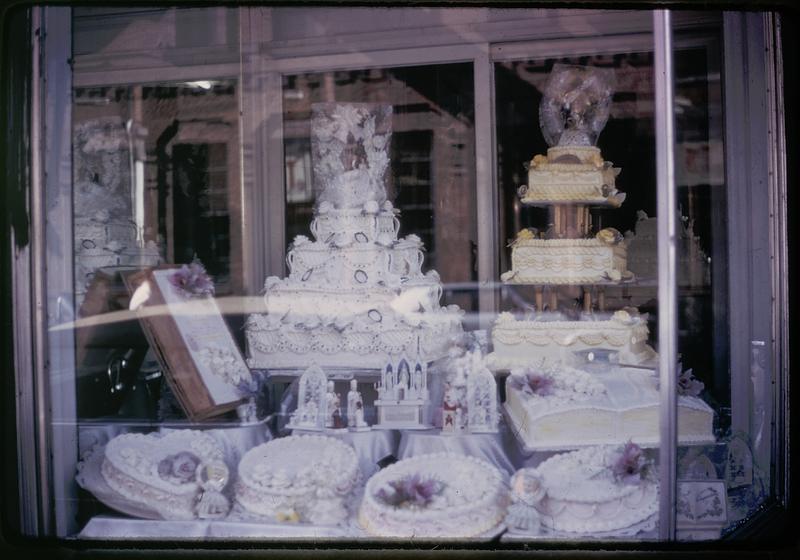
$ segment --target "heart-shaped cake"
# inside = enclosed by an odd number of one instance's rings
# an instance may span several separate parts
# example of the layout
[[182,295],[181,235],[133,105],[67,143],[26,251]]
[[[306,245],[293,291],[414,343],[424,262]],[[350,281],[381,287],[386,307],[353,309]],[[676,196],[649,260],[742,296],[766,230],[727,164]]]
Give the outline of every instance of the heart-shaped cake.
[[217,484],[217,493],[227,482],[227,470],[222,449],[213,437],[201,431],[189,430],[180,430],[164,434],[150,434],[130,433],[117,436],[107,444],[101,468],[102,475],[109,487],[127,499],[138,502],[155,510],[165,519],[185,520],[198,517],[198,504],[208,488],[207,478],[203,474],[212,471],[224,471],[224,479]]

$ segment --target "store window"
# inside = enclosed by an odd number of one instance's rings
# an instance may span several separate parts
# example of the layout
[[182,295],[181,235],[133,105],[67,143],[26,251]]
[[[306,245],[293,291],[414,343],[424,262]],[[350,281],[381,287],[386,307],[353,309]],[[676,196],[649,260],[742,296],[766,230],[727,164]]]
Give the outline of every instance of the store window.
[[[30,242],[13,260],[20,523],[25,535],[129,543],[144,539],[265,542],[351,541],[492,543],[503,548],[554,543],[736,540],[768,510],[782,512],[786,501],[787,345],[785,191],[780,67],[773,14],[698,12],[427,8],[36,8],[31,9],[33,138]],[[44,313],[26,314],[39,291],[43,289]]]

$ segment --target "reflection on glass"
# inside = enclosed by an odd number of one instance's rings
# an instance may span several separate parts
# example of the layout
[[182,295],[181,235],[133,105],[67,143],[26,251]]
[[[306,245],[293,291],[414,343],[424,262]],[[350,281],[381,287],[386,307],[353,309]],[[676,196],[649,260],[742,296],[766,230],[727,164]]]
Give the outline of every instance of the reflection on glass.
[[[194,82],[75,89],[73,101],[73,193],[75,288],[78,317],[83,320],[128,308],[130,293],[121,276],[139,269],[169,263],[180,264],[199,259],[216,281],[216,296],[242,292],[238,111],[237,83],[228,79]],[[158,412],[156,402],[161,392],[159,367],[136,320],[131,318],[102,326],[83,326],[76,331],[78,377],[78,417],[116,416],[154,418]]]

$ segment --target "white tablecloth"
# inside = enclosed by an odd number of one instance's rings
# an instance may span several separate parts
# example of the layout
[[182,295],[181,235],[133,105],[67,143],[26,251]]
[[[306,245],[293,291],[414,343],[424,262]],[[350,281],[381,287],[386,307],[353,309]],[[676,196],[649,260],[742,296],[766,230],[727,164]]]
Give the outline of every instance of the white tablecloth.
[[208,539],[231,538],[274,539],[291,539],[312,540],[354,537],[351,527],[323,527],[301,524],[254,523],[220,520],[210,521],[206,520],[178,521],[133,519],[106,515],[100,515],[92,518],[80,533],[78,537],[89,539]]
[[399,435],[397,431],[372,429],[372,430],[359,432],[339,431],[316,432],[303,430],[293,430],[292,435],[309,434],[323,434],[340,440],[353,446],[358,457],[360,470],[365,480],[379,470],[378,462],[388,456],[392,455],[397,456],[397,450]]
[[442,434],[441,430],[407,431],[402,434],[397,454],[398,459],[403,459],[419,455],[440,452],[452,452],[481,458],[487,461],[509,476],[516,471],[516,462],[514,456],[508,452],[515,449],[511,434],[501,428],[500,432],[496,433],[476,434]]

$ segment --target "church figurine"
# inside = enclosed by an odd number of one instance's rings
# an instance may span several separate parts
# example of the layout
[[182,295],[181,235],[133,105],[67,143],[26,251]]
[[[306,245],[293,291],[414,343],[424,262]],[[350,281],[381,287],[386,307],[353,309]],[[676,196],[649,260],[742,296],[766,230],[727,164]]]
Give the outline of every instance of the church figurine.
[[326,386],[328,386],[327,377],[323,370],[318,366],[312,365],[300,376],[298,391],[298,405],[291,417],[287,428],[292,429],[322,431],[327,423],[327,401]]

